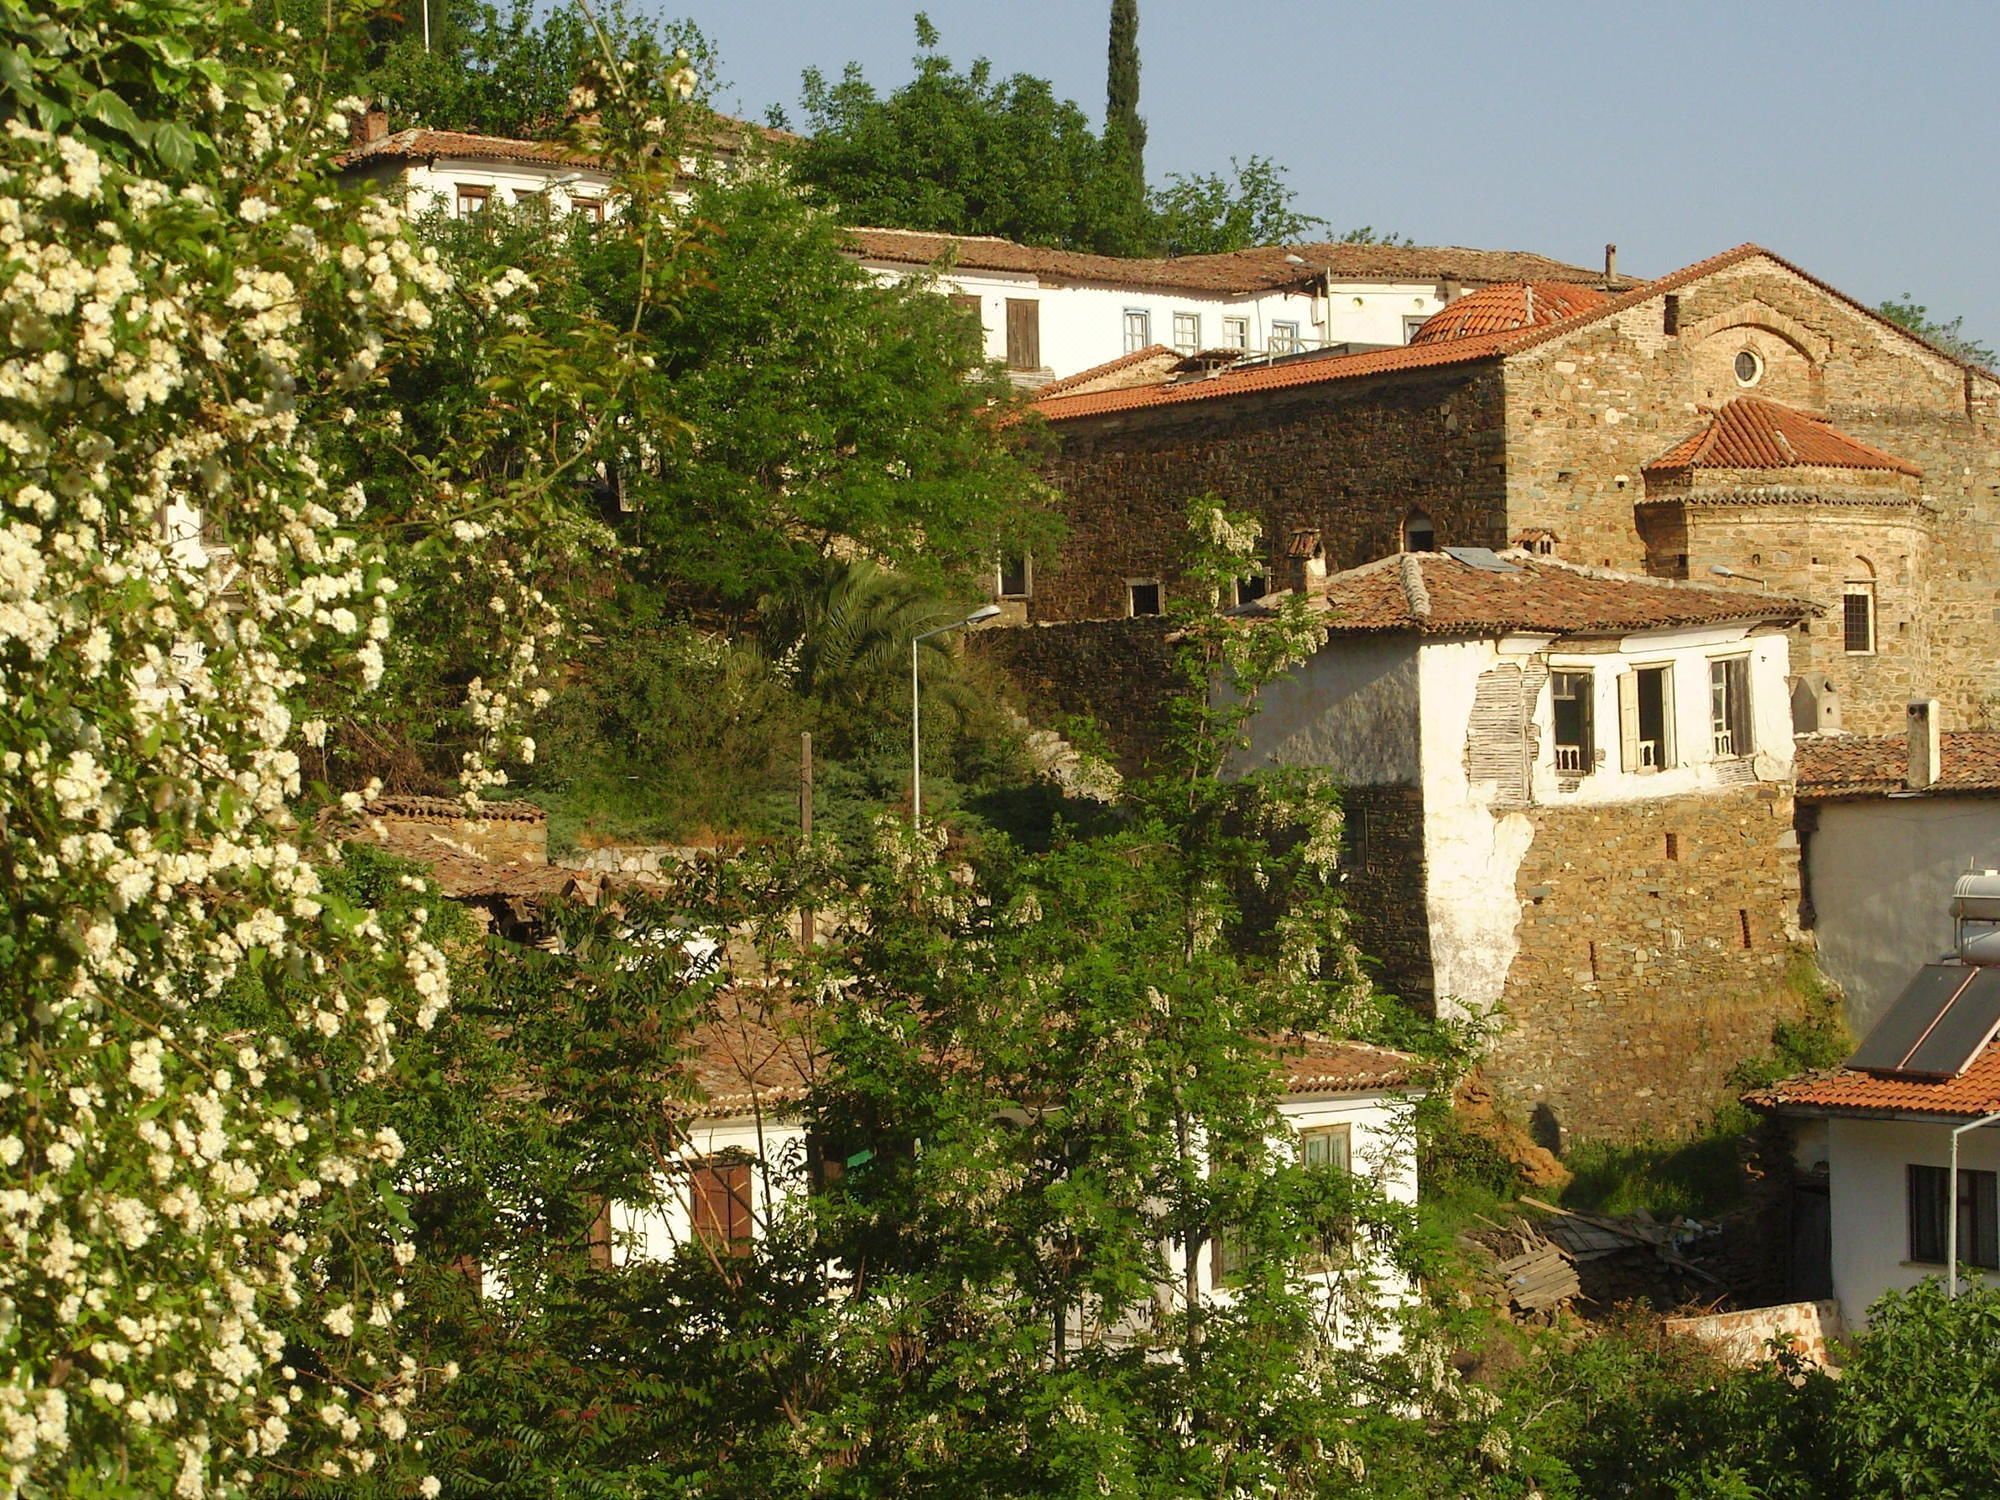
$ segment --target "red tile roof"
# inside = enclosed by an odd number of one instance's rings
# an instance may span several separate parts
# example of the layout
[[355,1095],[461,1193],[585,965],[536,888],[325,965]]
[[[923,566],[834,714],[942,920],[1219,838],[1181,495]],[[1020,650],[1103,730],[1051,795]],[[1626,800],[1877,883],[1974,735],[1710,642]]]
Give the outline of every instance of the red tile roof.
[[1485,287],[1459,298],[1429,318],[1409,341],[1414,346],[1484,334],[1506,332],[1552,323],[1593,309],[1608,300],[1608,293],[1589,286],[1544,281],[1501,283]]
[[[1802,735],[1796,742],[1795,772],[1799,797],[1810,801],[1907,793],[1907,737],[1841,735]],[[2000,790],[2000,731],[1956,731],[1942,734],[1940,776],[1927,791],[1933,794]]]
[[1033,407],[1052,422],[1130,410],[1428,368],[1465,364],[1524,352],[1754,257],[1765,257],[1867,317],[1961,367],[1994,381],[1993,373],[1954,357],[1790,262],[1754,244],[1745,244],[1614,296],[1570,317],[1526,329],[1475,335],[1431,344],[1344,355],[1310,355],[1232,369],[1205,380],[1055,399]]
[[743,987],[722,991],[694,1024],[689,1039],[688,1071],[699,1092],[698,1110],[707,1115],[737,1115],[790,1107],[803,1099],[821,1070],[821,1057],[812,1032],[812,1012],[778,993]]
[[926,266],[948,258],[959,269],[1009,272],[1060,281],[1098,282],[1145,289],[1195,291],[1227,295],[1307,287],[1330,274],[1334,280],[1408,282],[1522,280],[1602,283],[1601,273],[1527,252],[1482,250],[1454,247],[1418,247],[1322,243],[1257,247],[1218,254],[1161,258],[1123,258],[1019,244],[1002,238],[871,227],[854,227],[845,231],[851,248],[866,261]]
[[1911,1115],[1974,1118],[2000,1111],[2000,1045],[1989,1043],[1957,1077],[1943,1080],[1882,1076],[1847,1068],[1797,1076],[1744,1096],[1750,1106],[1779,1113],[1833,1114],[1887,1117]]
[[[337,159],[342,167],[378,161],[424,161],[440,158],[593,168],[600,166],[597,157],[565,142],[501,137],[476,133],[415,127],[398,131],[352,148]],[[752,136],[774,143],[796,140],[795,134],[717,113],[705,143],[715,148],[736,149]]]
[[1710,423],[1643,467],[1647,473],[1709,469],[1775,469],[1799,467],[1887,470],[1921,478],[1918,467],[1842,433],[1827,421],[1763,397],[1738,396],[1712,411]]
[[[1765,621],[1795,622],[1819,611],[1812,604],[1786,597],[1582,567],[1517,550],[1494,554],[1507,570],[1478,566],[1445,552],[1399,554],[1329,576],[1315,592],[1329,629],[1338,632],[1412,632],[1437,636],[1486,635],[1520,630],[1557,635],[1617,633],[1708,624]],[[1246,616],[1270,611],[1271,605],[1244,606]]]
[[1422,1069],[1421,1061],[1412,1055],[1360,1042],[1310,1037],[1279,1044],[1286,1093],[1291,1094],[1370,1092],[1402,1088],[1418,1082]]

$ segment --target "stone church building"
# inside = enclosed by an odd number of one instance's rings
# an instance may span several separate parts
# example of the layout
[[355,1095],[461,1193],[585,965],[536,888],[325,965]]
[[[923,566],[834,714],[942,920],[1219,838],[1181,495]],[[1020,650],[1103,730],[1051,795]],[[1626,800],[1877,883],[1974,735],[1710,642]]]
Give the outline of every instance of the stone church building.
[[1086,372],[1034,404],[1054,438],[1050,472],[1070,529],[1060,552],[1017,574],[1029,621],[1077,621],[1157,613],[1176,593],[1185,501],[1206,494],[1260,515],[1273,556],[1242,588],[1247,599],[1281,572],[1283,539],[1302,527],[1317,531],[1335,571],[1408,549],[1520,546],[1575,563],[1801,596],[1822,608],[1799,627],[1792,651],[1798,725],[1894,734],[1911,698],[1937,698],[1954,729],[1985,721],[2000,650],[2000,377],[1953,359],[1775,254],[1745,245],[1627,292],[1540,282],[1489,286],[1446,305],[1404,347],[1167,369],[1139,385],[1122,369],[1096,385]]

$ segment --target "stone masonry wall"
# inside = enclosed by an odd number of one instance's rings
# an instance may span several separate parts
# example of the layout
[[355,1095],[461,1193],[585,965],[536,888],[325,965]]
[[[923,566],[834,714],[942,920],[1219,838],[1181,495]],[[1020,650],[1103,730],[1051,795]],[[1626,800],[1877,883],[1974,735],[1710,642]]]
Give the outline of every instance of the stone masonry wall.
[[1342,893],[1353,923],[1352,934],[1361,951],[1379,965],[1373,972],[1380,985],[1428,1016],[1435,1009],[1430,940],[1424,895],[1426,888],[1422,796],[1418,787],[1350,786],[1341,791],[1346,828],[1342,857],[1347,878]]
[[[1763,580],[1769,591],[1817,600],[1826,611],[1791,633],[1791,667],[1794,674],[1817,673],[1832,678],[1846,733],[1902,734],[1907,700],[1927,696],[1937,677],[1926,610],[1931,559],[1928,512],[1910,505],[1827,503],[1815,499],[1748,504],[1704,503],[1643,506],[1639,526],[1648,546],[1648,570],[1667,576],[1709,575],[1718,563]],[[1850,577],[1873,583],[1875,603],[1875,651],[1861,655],[1845,650],[1841,598]]]
[[[1511,533],[1538,526],[1556,532],[1558,556],[1595,565],[1640,568],[1649,560],[1634,508],[1644,493],[1642,466],[1703,425],[1700,404],[1717,405],[1747,391],[1823,415],[1848,434],[1923,467],[1919,491],[1933,509],[1927,564],[1916,542],[1898,551],[1884,547],[1877,517],[1835,506],[1816,518],[1807,561],[1773,565],[1774,549],[1721,536],[1719,551],[1756,552],[1837,620],[1842,587],[1853,558],[1894,551],[1877,580],[1905,596],[1887,616],[1881,652],[1902,662],[1872,671],[1852,662],[1853,686],[1844,708],[1850,729],[1900,723],[1904,698],[1935,695],[1943,702],[1948,728],[1981,722],[2000,664],[2000,430],[1993,413],[1995,388],[1773,261],[1755,256],[1680,289],[1677,333],[1666,332],[1665,293],[1506,361],[1507,497]],[[1755,352],[1763,372],[1753,387],[1740,386],[1730,369],[1737,352]],[[1832,671],[1815,633],[1799,669]],[[1716,560],[1690,539],[1691,576],[1702,577]],[[1912,571],[1906,583],[1895,575],[1906,554]]]
[[1485,1069],[1512,1108],[1524,1116],[1545,1106],[1562,1132],[1591,1137],[1628,1138],[1703,1124],[1726,1093],[1726,1076],[1737,1061],[1767,1051],[1775,1021],[1797,1015],[1800,1003],[1783,983],[1796,947],[1799,867],[1789,788],[1761,784],[1725,793],[1590,807],[1530,810],[1535,835],[1516,878],[1521,907],[1520,948],[1504,988],[1505,1027],[1490,1053]]
[[1167,640],[1167,621],[1156,617],[1051,623],[981,629],[966,636],[966,650],[1003,668],[1033,702],[1055,713],[1085,715],[1101,726],[1122,770],[1142,765],[1156,745],[1164,723],[1164,702],[1174,689],[1173,648]]
[[1038,621],[1120,617],[1127,609],[1126,580],[1160,578],[1173,599],[1186,546],[1185,503],[1206,493],[1260,516],[1275,587],[1277,556],[1293,526],[1318,527],[1332,571],[1399,551],[1402,519],[1415,507],[1431,516],[1440,545],[1505,545],[1505,517],[1501,510],[1504,455],[1498,366],[1491,362],[1419,378],[1365,379],[1058,424],[1049,477],[1061,493],[1069,530],[1056,557],[1037,559],[1031,616]]

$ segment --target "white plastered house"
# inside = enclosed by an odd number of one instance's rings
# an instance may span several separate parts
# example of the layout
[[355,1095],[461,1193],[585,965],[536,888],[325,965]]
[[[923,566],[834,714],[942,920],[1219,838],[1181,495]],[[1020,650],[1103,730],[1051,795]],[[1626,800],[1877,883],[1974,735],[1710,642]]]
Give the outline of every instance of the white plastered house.
[[1950,904],[1955,950],[1918,970],[1841,1068],[1791,1078],[1747,1096],[1747,1102],[1787,1122],[1802,1179],[1794,1190],[1790,1248],[1796,1293],[1835,1296],[1847,1327],[1865,1326],[1870,1308],[1886,1292],[1910,1289],[1926,1277],[2000,1274],[2000,1097],[2000,887],[2000,875],[1990,870],[1960,877]]
[[1025,245],[998,238],[876,228],[848,230],[849,250],[870,273],[886,281],[936,270],[941,290],[978,311],[988,357],[1005,365],[1018,383],[1033,386],[1070,377],[1156,346],[1185,358],[1279,355],[1331,348],[1363,349],[1405,345],[1428,318],[1468,291],[1503,282],[1530,281],[1596,287],[1627,285],[1609,259],[1601,272],[1530,253],[1459,248],[1327,243],[1258,247],[1227,253],[1154,259],[1114,257]]

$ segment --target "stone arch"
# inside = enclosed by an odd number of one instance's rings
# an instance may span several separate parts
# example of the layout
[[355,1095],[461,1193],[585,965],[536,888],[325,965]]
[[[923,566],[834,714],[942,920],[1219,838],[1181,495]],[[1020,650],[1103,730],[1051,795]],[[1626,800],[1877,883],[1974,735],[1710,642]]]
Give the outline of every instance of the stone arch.
[[1402,552],[1432,552],[1438,549],[1436,530],[1430,514],[1421,506],[1415,506],[1407,512],[1401,524],[1399,538]]
[[[1813,410],[1824,407],[1823,367],[1831,342],[1776,308],[1753,298],[1682,329],[1682,342],[1688,350],[1694,381],[1705,399],[1718,403],[1742,395],[1754,395]],[[1752,375],[1746,380],[1736,366],[1748,354]]]

